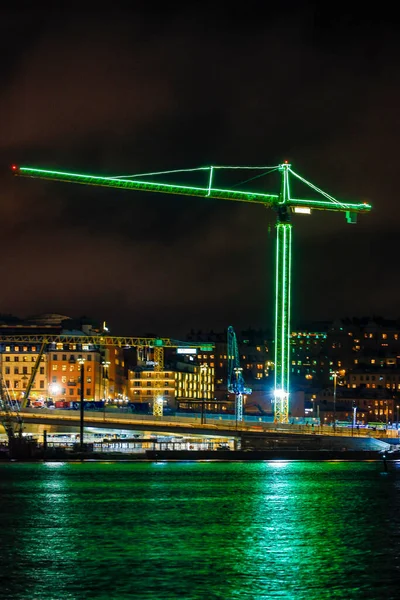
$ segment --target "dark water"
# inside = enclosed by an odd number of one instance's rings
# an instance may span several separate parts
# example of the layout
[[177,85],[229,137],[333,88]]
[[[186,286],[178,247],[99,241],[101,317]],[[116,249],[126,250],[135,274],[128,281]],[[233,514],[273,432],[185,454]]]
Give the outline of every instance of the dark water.
[[9,600],[142,599],[227,600],[292,599],[322,600],[327,599],[398,599],[400,594],[400,464],[389,464],[389,474],[384,475],[382,463],[308,463],[286,462],[223,463],[215,462],[185,463],[87,463],[0,464],[1,523],[0,532],[0,597]]

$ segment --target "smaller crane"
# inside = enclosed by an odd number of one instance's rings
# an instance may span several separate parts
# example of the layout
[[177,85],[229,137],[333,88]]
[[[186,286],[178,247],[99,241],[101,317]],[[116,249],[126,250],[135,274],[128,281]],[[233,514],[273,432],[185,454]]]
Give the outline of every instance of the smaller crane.
[[243,415],[244,395],[248,395],[252,393],[252,389],[246,386],[242,373],[243,370],[240,366],[240,360],[236,335],[232,326],[229,326],[227,332],[228,373],[227,388],[229,393],[235,394],[235,414],[236,422],[240,422],[243,421]]

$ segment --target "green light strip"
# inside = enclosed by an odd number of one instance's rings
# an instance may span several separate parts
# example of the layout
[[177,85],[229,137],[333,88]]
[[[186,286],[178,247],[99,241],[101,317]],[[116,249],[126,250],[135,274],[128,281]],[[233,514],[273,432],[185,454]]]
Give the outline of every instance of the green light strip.
[[276,260],[276,288],[275,311],[275,412],[274,417],[275,421],[284,423],[288,422],[289,412],[289,403],[290,353],[290,323],[291,301],[291,263],[292,241],[292,223],[278,222],[277,227]]
[[213,169],[212,165],[210,168],[210,170],[209,183],[207,196],[210,196],[211,191],[212,187]]
[[253,203],[260,203],[270,207],[279,196],[275,194],[265,194],[254,192],[248,192],[228,190],[215,188],[213,189],[189,186],[167,184],[143,181],[137,181],[107,177],[95,176],[38,169],[27,167],[21,167],[15,174],[17,175],[37,177],[37,178],[83,184],[116,188],[140,190],[181,195],[186,195],[215,198]]
[[286,341],[287,345],[286,366],[286,387],[287,391],[285,412],[286,416],[286,422],[289,422],[289,404],[290,382],[290,356],[291,310],[291,279],[292,257],[292,225],[288,225],[288,249],[287,247],[288,258],[287,290],[287,324]]
[[[283,231],[282,254],[283,261],[282,268],[281,294],[282,298],[281,303],[281,327],[280,327],[282,339],[281,342],[281,378],[280,387],[284,393],[286,392],[285,385],[285,355],[286,345],[285,347],[286,331],[285,327],[286,325],[286,289],[286,276],[285,278],[286,270],[286,225],[281,225]],[[282,404],[282,398],[281,400],[281,406]]]
[[[274,375],[275,383],[275,390],[279,389],[278,388],[278,372],[279,368],[278,363],[279,351],[279,347],[280,336],[278,336],[278,322],[279,300],[280,285],[279,284],[280,258],[280,245],[279,240],[280,232],[279,225],[277,225],[276,249],[275,264],[276,273],[275,286],[275,371]],[[276,407],[277,399],[275,396],[274,412],[276,413]]]

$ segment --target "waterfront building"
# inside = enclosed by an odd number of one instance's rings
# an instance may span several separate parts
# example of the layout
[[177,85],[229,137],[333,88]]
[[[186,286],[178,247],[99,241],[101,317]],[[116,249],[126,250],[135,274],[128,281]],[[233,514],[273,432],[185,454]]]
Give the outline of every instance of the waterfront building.
[[98,324],[86,318],[74,320],[64,315],[50,313],[23,320],[12,316],[0,317],[0,332],[11,337],[10,342],[0,344],[0,372],[7,387],[13,398],[20,400],[24,399],[25,392],[40,349],[40,344],[13,342],[12,336],[60,334],[74,335],[82,338],[82,343],[49,343],[45,348],[29,396],[29,401],[33,406],[54,405],[61,407],[68,407],[73,403],[79,402],[81,395],[81,369],[79,361],[84,360],[83,396],[87,400],[126,401],[126,380],[124,372],[124,356],[122,348],[111,346],[105,347],[87,343],[84,337],[100,335],[103,330]]
[[214,369],[205,364],[191,364],[177,360],[175,364],[170,364],[161,371],[155,371],[153,365],[138,366],[128,370],[128,396],[130,401],[134,403],[153,405],[155,399],[162,397],[164,402],[164,408],[177,409],[199,410],[199,401],[203,400],[211,406],[214,400]]
[[[0,344],[0,370],[2,378],[12,398],[15,400],[21,401],[24,397],[27,386],[38,357],[40,347],[36,344],[29,344],[13,343]],[[48,380],[47,371],[47,357],[45,353],[41,358],[31,390],[30,397],[33,401],[44,402],[47,396],[47,384]]]

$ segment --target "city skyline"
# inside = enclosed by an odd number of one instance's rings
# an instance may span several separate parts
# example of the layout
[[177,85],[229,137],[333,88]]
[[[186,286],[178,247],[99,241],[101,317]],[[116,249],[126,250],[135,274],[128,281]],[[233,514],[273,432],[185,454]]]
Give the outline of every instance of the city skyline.
[[[390,24],[374,14],[332,16],[309,7],[305,10],[292,10],[288,16],[278,7],[257,23],[254,15],[215,13],[212,22],[190,8],[159,13],[156,20],[148,13],[114,12],[106,17],[83,15],[79,24],[70,16],[9,10],[3,22],[5,40],[15,49],[9,64],[1,67],[5,84],[0,94],[0,107],[7,116],[0,144],[4,247],[0,269],[3,285],[0,312],[27,315],[47,312],[108,318],[115,332],[140,335],[146,332],[180,337],[194,327],[200,330],[273,326],[275,214],[260,207],[192,198],[179,198],[13,179],[7,167],[14,163],[115,175],[218,164],[277,164],[288,158],[296,171],[339,199],[371,202],[374,211],[360,218],[357,225],[347,225],[343,215],[319,214],[294,217],[293,322],[379,314],[396,319],[399,291],[395,280],[399,215],[394,190],[394,161],[398,124],[393,117],[399,94],[390,69],[399,51]],[[340,39],[334,51],[329,42]],[[259,189],[270,190],[266,180]]]

